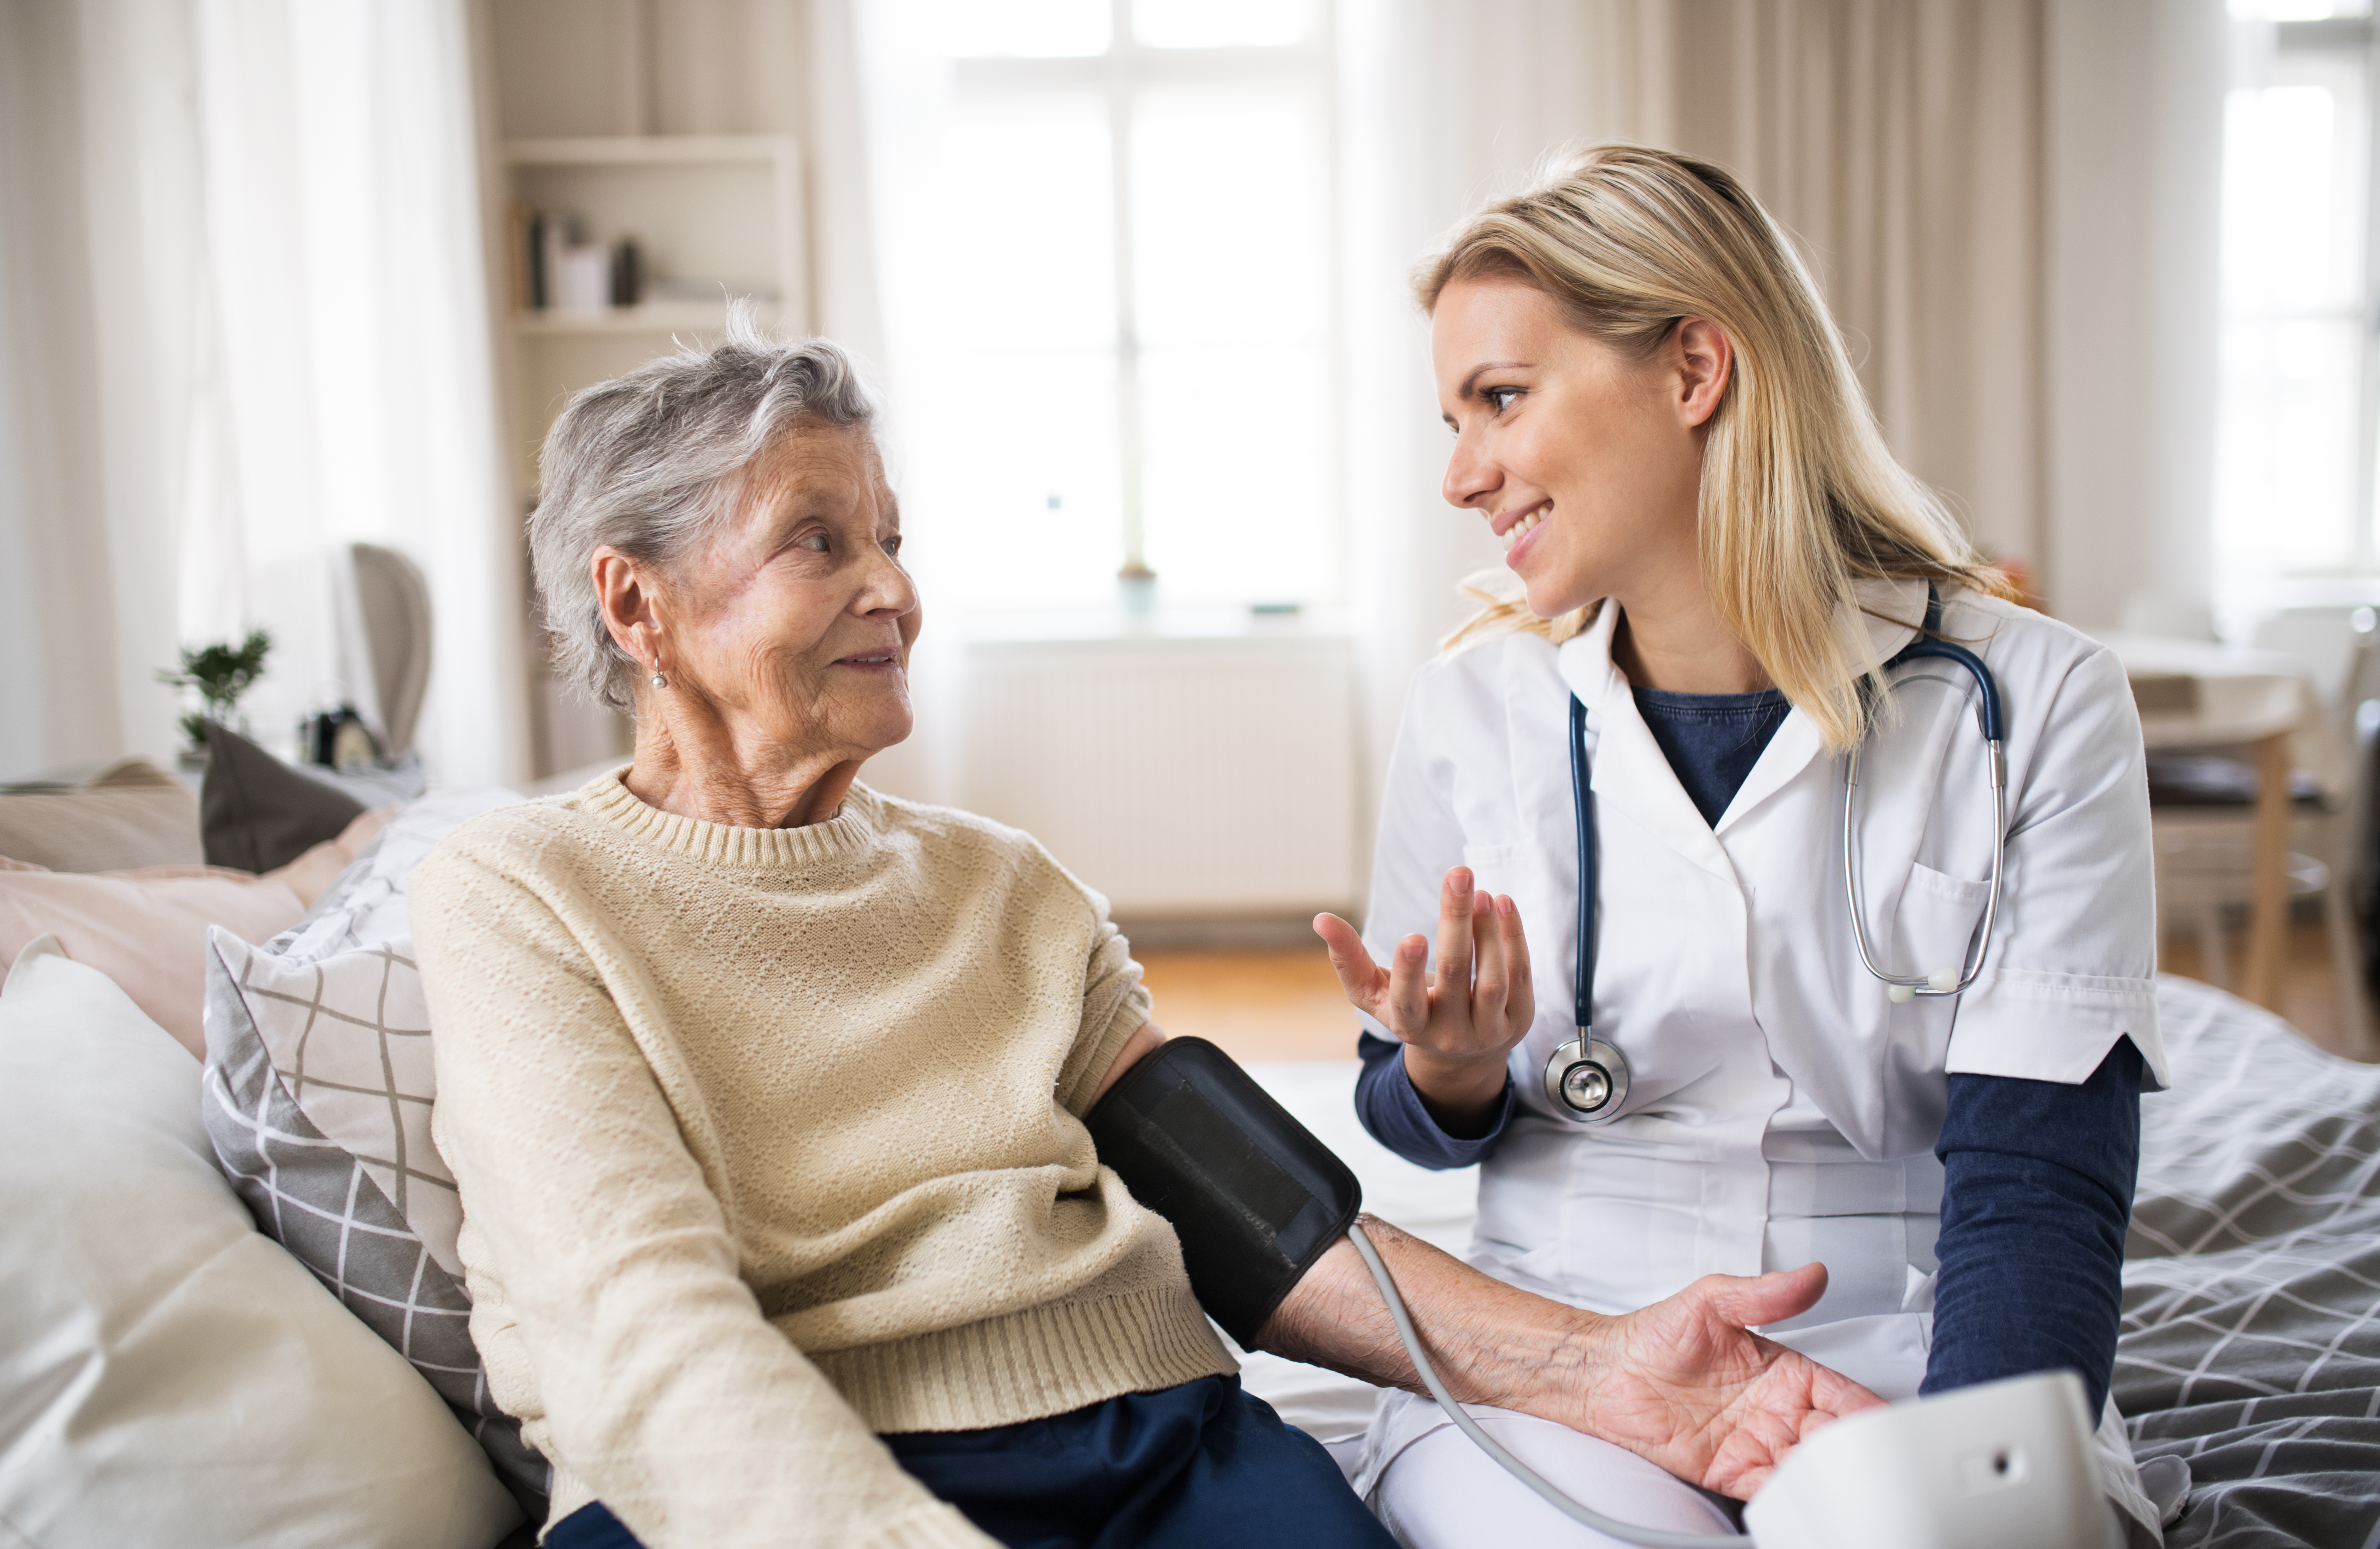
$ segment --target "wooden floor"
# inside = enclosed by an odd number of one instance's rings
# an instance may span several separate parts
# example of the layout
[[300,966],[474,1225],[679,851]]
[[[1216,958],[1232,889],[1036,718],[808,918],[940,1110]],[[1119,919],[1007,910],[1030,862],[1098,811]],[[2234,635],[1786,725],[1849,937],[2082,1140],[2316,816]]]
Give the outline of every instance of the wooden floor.
[[[1206,1037],[1244,1061],[1345,1059],[1353,1057],[1357,1025],[1320,948],[1283,950],[1147,951],[1138,954],[1155,1001],[1154,1020],[1171,1035]],[[2311,1041],[2331,1051],[2370,1059],[2380,1050],[2348,1050],[2339,994],[2324,931],[2314,921],[2293,922],[2281,1010]],[[2164,942],[2161,968],[2168,973],[2204,976],[2195,935],[2181,931]],[[2246,954],[2243,936],[2235,933],[2228,951],[2236,974]],[[2364,992],[2370,1026],[2380,1031],[2380,1010]]]
[[1279,950],[1137,951],[1154,1001],[1153,1019],[1170,1035],[1195,1035],[1214,1042],[1241,1061],[1353,1059],[1358,1025],[1324,952],[1317,948]]
[[[2309,919],[2292,920],[2283,979],[2281,1014],[2313,1043],[2334,1053],[2369,1061],[2380,1055],[2380,1047],[2349,1048],[2343,999],[2328,947],[2328,937],[2318,922]],[[2161,944],[2160,967],[2163,972],[2192,977],[2206,978],[2196,932],[2185,930],[2170,933]],[[2244,929],[2228,935],[2226,953],[2235,981],[2243,969],[2246,952]],[[2380,1043],[2380,1010],[2367,986],[2359,980],[2359,994],[2363,1003],[2369,1037]]]

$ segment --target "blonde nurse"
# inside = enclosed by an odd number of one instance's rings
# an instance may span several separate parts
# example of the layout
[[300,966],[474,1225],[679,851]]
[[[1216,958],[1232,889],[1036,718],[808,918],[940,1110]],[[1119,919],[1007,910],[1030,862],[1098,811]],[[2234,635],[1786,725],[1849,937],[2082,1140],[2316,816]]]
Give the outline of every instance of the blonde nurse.
[[[1604,1313],[1645,1306],[1710,1273],[1746,1276],[1822,1261],[1829,1287],[1808,1313],[1764,1331],[1892,1399],[2049,1368],[2077,1371],[2100,1410],[2103,1475],[2136,1541],[2157,1540],[2109,1393],[2143,1090],[2166,1079],[2155,1012],[2149,822],[2141,735],[2121,668],[2102,646],[2018,604],[1933,496],[1888,454],[1814,283],[1775,223],[1727,172],[1682,155],[1605,146],[1471,220],[1418,275],[1440,405],[1454,440],[1442,492],[1503,540],[1510,575],[1413,687],[1388,777],[1366,930],[1318,920],[1350,998],[1367,1021],[1358,1108],[1375,1137],[1426,1167],[1480,1167],[1475,1265],[1512,1284]],[[1404,1543],[1601,1544],[1508,1478],[1423,1398],[1391,1394],[1377,1412],[1357,1483]],[[1852,930],[1843,852],[1848,755],[1862,750],[1853,836],[1863,919],[1881,967],[1904,973],[1966,962],[1983,923],[1997,834],[1973,677],[1933,661],[1882,671],[1925,623],[1938,599],[1937,634],[1977,653],[1998,683],[2006,720],[2005,887],[1981,973],[1964,993],[1897,999],[1864,965]],[[1609,1444],[1521,1414],[1478,1410],[1491,1433],[1590,1506],[1654,1528],[1726,1531],[1731,1507]],[[1571,783],[1575,752],[1597,850],[1591,1020],[1631,1071],[1616,1119],[1585,1124],[1547,1092],[1546,1066],[1575,1036],[1581,838]]]

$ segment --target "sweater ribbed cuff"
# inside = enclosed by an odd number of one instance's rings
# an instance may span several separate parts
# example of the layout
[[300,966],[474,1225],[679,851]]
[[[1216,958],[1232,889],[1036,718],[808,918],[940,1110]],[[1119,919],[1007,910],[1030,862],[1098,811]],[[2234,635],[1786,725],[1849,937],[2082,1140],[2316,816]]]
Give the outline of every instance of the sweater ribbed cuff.
[[1131,1392],[1151,1392],[1237,1370],[1186,1285],[1038,1307],[926,1336],[842,1350],[809,1352],[809,1358],[868,1425],[880,1434],[979,1430],[1046,1418]]

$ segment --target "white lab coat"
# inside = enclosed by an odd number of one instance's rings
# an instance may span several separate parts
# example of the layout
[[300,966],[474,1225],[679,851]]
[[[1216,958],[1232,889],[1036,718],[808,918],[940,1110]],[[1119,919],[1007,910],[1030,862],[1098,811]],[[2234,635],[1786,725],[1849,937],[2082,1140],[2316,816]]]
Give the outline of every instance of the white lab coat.
[[[2155,1017],[2151,850],[2142,736],[2122,669],[2107,649],[2064,625],[1977,593],[1946,595],[1943,633],[1980,653],[2001,687],[2009,777],[2008,840],[1999,919],[1980,979],[1962,997],[1896,1002],[1861,965],[1849,925],[1841,849],[1846,765],[1799,709],[1788,715],[1714,828],[1678,782],[1609,654],[1616,607],[1559,648],[1536,635],[1506,635],[1425,668],[1413,688],[1386,783],[1365,940],[1377,958],[1412,931],[1432,936],[1445,870],[1468,864],[1482,889],[1515,898],[1531,946],[1537,1014],[1510,1064],[1521,1111],[1481,1176],[1473,1263],[1505,1280],[1597,1312],[1621,1313],[1669,1296],[1706,1273],[1748,1276],[1823,1259],[1831,1283],[1818,1306],[1768,1332],[1890,1398],[1916,1393],[1929,1339],[1942,1169],[1934,1156],[1951,1071],[2080,1083],[2128,1035],[2160,1088],[2168,1071]],[[1895,672],[1897,714],[1870,732],[1863,756],[1856,835],[1868,931],[1884,966],[1903,974],[1958,967],[1983,912],[1990,871],[1992,807],[1972,679],[1954,664],[1925,660]],[[1571,695],[1585,703],[1601,869],[1594,1026],[1628,1058],[1633,1080],[1621,1119],[1591,1130],[1556,1118],[1540,1083],[1548,1055],[1572,1035],[1578,865],[1567,747]],[[1926,602],[1925,583],[1862,583],[1864,644],[1882,661],[1910,639]],[[1390,1403],[1374,1434],[1373,1474],[1431,1418],[1424,1407]]]

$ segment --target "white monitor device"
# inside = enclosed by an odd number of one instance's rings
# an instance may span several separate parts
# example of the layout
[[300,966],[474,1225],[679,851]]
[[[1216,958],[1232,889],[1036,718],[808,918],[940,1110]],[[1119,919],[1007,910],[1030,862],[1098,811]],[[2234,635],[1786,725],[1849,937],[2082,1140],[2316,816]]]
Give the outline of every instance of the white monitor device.
[[2123,1542],[2098,1473],[2083,1386],[2070,1372],[2007,1380],[1852,1416],[1826,1426],[1798,1446],[1745,1508],[1744,1523],[1757,1549],[2114,1549]]

